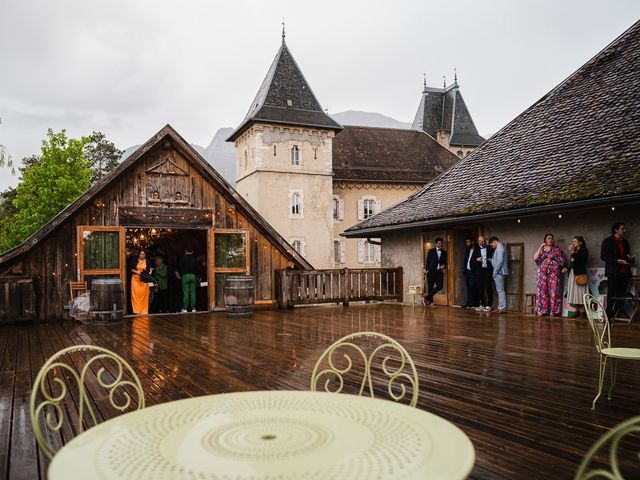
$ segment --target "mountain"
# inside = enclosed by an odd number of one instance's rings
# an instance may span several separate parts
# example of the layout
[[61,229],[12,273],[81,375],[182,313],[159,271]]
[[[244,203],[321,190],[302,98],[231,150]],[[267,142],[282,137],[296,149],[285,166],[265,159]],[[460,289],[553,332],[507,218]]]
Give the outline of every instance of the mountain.
[[224,140],[230,136],[234,129],[228,127],[219,129],[215,134],[209,145],[205,148],[202,154],[205,159],[212,165],[221,176],[235,188],[236,172],[236,152],[233,144]]
[[373,127],[395,128],[402,129],[410,129],[412,125],[411,123],[402,122],[379,113],[348,110],[330,115],[334,120],[343,125],[351,125]]

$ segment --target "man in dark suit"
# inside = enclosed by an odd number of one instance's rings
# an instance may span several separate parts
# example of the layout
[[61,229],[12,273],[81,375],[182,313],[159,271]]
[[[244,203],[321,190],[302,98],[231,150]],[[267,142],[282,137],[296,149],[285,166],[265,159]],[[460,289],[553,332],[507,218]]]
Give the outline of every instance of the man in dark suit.
[[486,241],[485,236],[479,235],[477,247],[479,253],[476,259],[478,270],[476,271],[479,296],[479,306],[475,310],[482,311],[490,311],[493,303],[493,270],[491,260],[493,251]]
[[607,315],[612,321],[621,306],[621,302],[612,301],[612,297],[622,297],[626,296],[630,274],[630,264],[634,263],[635,257],[631,254],[629,244],[624,237],[626,231],[625,224],[621,222],[617,222],[612,225],[611,231],[612,235],[603,240],[601,246],[601,258],[605,263],[605,272],[608,282],[608,288]]
[[476,259],[480,256],[480,249],[475,243],[474,238],[470,237],[465,240],[465,254],[463,262],[463,274],[466,286],[466,302],[463,306],[463,308],[473,308],[478,307],[478,273],[480,266]]
[[435,247],[429,250],[428,250],[425,264],[425,268],[427,272],[427,293],[423,300],[424,306],[433,304],[433,298],[435,294],[443,288],[444,282],[444,270],[446,269],[447,261],[447,253],[443,248],[443,239],[439,237],[435,239]]

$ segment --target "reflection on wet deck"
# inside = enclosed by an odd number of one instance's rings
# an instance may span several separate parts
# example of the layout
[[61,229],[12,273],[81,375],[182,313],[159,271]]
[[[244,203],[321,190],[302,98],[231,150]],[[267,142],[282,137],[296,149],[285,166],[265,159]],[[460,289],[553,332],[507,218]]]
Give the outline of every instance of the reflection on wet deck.
[[[308,389],[314,363],[325,348],[340,337],[356,331],[373,330],[392,336],[409,351],[419,372],[421,391],[418,406],[452,421],[466,432],[476,446],[477,460],[471,479],[571,478],[582,455],[604,431],[624,419],[640,413],[640,362],[620,363],[614,400],[601,400],[594,414],[590,409],[597,382],[597,358],[587,323],[568,319],[535,319],[512,315],[491,316],[461,309],[409,307],[392,304],[369,304],[346,308],[333,306],[300,308],[288,311],[259,311],[250,319],[231,319],[221,314],[191,314],[128,319],[121,325],[95,326],[67,322],[25,326],[0,326],[0,478],[25,479],[44,478],[47,462],[38,452],[29,422],[28,403],[32,381],[43,362],[53,352],[73,344],[96,344],[115,351],[127,359],[140,375],[149,405],[187,397],[234,391],[268,389]],[[640,326],[615,327],[615,344],[640,347]]]

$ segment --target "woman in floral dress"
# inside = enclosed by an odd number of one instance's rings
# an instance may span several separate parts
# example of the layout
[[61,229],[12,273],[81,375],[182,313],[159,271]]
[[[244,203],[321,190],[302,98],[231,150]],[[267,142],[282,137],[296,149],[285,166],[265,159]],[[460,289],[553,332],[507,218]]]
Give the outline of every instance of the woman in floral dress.
[[565,258],[561,249],[554,245],[554,236],[551,234],[545,234],[544,242],[536,252],[533,258],[538,266],[537,273],[536,296],[536,311],[538,316],[547,315],[560,316],[562,305],[561,274],[562,268],[565,263]]

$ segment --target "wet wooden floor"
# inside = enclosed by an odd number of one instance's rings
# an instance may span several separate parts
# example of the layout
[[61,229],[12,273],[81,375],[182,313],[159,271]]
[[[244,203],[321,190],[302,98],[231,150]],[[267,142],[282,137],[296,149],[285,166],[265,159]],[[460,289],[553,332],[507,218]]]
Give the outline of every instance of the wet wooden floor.
[[[599,436],[623,419],[640,414],[640,362],[620,362],[614,400],[601,400],[595,413],[590,408],[597,381],[597,358],[588,326],[584,321],[564,319],[541,319],[511,315],[494,316],[461,309],[409,307],[386,303],[345,307],[313,307],[284,311],[260,311],[251,319],[230,319],[222,314],[189,314],[129,319],[116,326],[95,326],[66,322],[42,324],[34,326],[0,326],[0,479],[44,479],[47,463],[37,448],[29,422],[28,405],[32,382],[45,359],[67,345],[89,343],[112,349],[127,359],[140,374],[148,405],[187,397],[235,391],[267,389],[307,389],[311,371],[320,353],[334,340],[354,331],[373,330],[395,337],[409,351],[419,372],[421,389],[419,407],[446,418],[466,432],[476,447],[477,461],[470,479],[571,479],[582,456]],[[614,345],[640,347],[640,326],[615,326]]]

